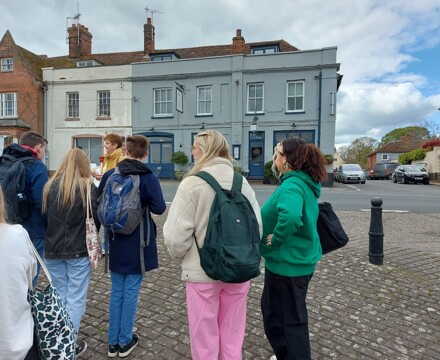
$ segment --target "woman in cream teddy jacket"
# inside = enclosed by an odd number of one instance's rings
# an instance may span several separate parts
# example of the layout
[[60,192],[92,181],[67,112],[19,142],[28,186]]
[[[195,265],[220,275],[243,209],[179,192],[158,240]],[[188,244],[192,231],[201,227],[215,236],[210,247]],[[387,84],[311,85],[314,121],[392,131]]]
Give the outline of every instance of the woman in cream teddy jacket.
[[[210,210],[216,193],[203,179],[192,175],[202,170],[207,172],[215,178],[223,188],[230,189],[232,185],[233,175],[233,167],[228,144],[223,135],[216,131],[208,130],[199,133],[195,136],[192,148],[192,153],[196,163],[180,184],[170,208],[168,216],[163,229],[165,244],[171,256],[182,260],[182,280],[186,281],[186,293],[192,356],[194,360],[201,359],[205,360],[218,359],[219,353],[222,359],[241,359],[242,346],[245,332],[246,314],[246,304],[250,281],[242,283],[225,283],[209,278],[202,268],[195,239],[196,237],[200,247],[202,247],[207,228]],[[242,193],[250,202],[256,215],[262,233],[260,209],[253,190],[247,181],[243,178]]]

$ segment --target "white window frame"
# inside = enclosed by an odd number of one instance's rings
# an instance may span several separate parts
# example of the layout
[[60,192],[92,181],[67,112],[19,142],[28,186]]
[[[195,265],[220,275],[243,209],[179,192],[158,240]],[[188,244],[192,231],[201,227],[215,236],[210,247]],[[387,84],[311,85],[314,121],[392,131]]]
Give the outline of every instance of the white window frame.
[[17,117],[17,94],[15,93],[1,93],[0,96],[0,118],[13,118]]
[[154,110],[154,117],[163,117],[172,116],[172,106],[173,102],[172,95],[172,87],[168,88],[159,88],[153,89],[154,93],[154,102],[153,106]]
[[[297,80],[295,81],[289,81],[287,82],[286,93],[286,111],[287,113],[298,112],[304,112],[305,96],[305,81],[303,80]],[[292,108],[289,107],[289,99],[294,99],[294,107]],[[298,88],[297,87],[300,83],[302,87],[302,93],[297,92]],[[297,107],[297,101],[299,98],[302,102],[301,107]],[[293,85],[294,87],[294,92],[292,93],[289,91]]]
[[212,88],[211,84],[206,86],[201,86],[197,87],[197,115],[212,115]]
[[79,92],[68,92],[66,93],[67,105],[67,118],[79,118]]
[[389,159],[389,158],[388,154],[382,154],[382,160],[384,161],[388,161]]
[[[263,113],[264,105],[264,83],[262,82],[260,83],[251,83],[247,84],[247,113],[255,113],[259,114]],[[257,87],[261,87],[261,96],[257,96]],[[255,88],[255,92],[253,89],[251,92],[251,88]],[[252,95],[251,97],[251,93],[252,91]]]
[[1,59],[1,72],[9,72],[13,71],[13,62],[14,64],[13,58],[3,58],[5,59]]
[[111,103],[110,90],[102,90],[104,91],[99,91],[97,92],[98,102],[97,116],[100,117],[110,117]]

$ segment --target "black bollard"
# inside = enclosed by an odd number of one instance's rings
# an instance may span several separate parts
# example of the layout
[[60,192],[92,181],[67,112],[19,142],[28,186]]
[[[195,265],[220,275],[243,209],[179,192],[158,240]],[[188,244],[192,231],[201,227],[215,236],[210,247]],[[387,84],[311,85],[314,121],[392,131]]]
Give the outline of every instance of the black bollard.
[[371,211],[371,218],[369,236],[369,263],[376,265],[383,265],[383,236],[382,207],[381,207],[383,202],[381,198],[377,197],[373,197],[371,201],[372,206]]

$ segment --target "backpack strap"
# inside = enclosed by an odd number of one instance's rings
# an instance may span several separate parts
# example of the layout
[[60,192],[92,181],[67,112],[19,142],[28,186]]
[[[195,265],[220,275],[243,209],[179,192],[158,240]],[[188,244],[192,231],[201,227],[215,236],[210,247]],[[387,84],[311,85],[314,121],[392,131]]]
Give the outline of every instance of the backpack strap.
[[144,240],[143,242],[144,236],[144,220],[143,216],[142,216],[140,224],[140,254],[141,268],[142,274],[144,277],[146,270],[146,268],[144,258],[144,248],[149,246],[151,236],[150,231],[150,226],[149,209],[148,204],[144,210],[144,211],[147,217],[146,222],[147,220],[147,238],[146,243]]
[[193,175],[195,175],[199,177],[206,181],[216,192],[223,190],[223,189],[220,185],[212,175],[204,171],[201,171]]
[[[211,174],[208,173],[204,171],[200,171],[194,175],[199,177],[206,181],[216,192],[223,190],[224,190]],[[232,191],[241,192],[242,184],[243,180],[243,176],[235,172],[234,171],[233,182],[231,190]]]
[[243,176],[241,174],[234,172],[234,175],[232,187],[231,191],[240,192],[241,192],[243,180]]

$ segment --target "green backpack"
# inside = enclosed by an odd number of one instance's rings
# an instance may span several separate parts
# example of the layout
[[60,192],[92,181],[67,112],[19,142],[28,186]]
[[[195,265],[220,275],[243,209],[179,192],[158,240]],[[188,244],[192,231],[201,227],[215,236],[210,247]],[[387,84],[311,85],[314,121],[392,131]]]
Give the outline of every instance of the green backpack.
[[215,179],[209,173],[201,171],[195,175],[206,181],[216,192],[214,200],[210,211],[208,224],[203,247],[201,249],[196,241],[197,247],[199,252],[201,265],[203,269],[210,278],[227,283],[241,283],[260,275],[260,238],[258,221],[249,200],[241,192],[243,177],[235,172],[231,190],[223,189]]

